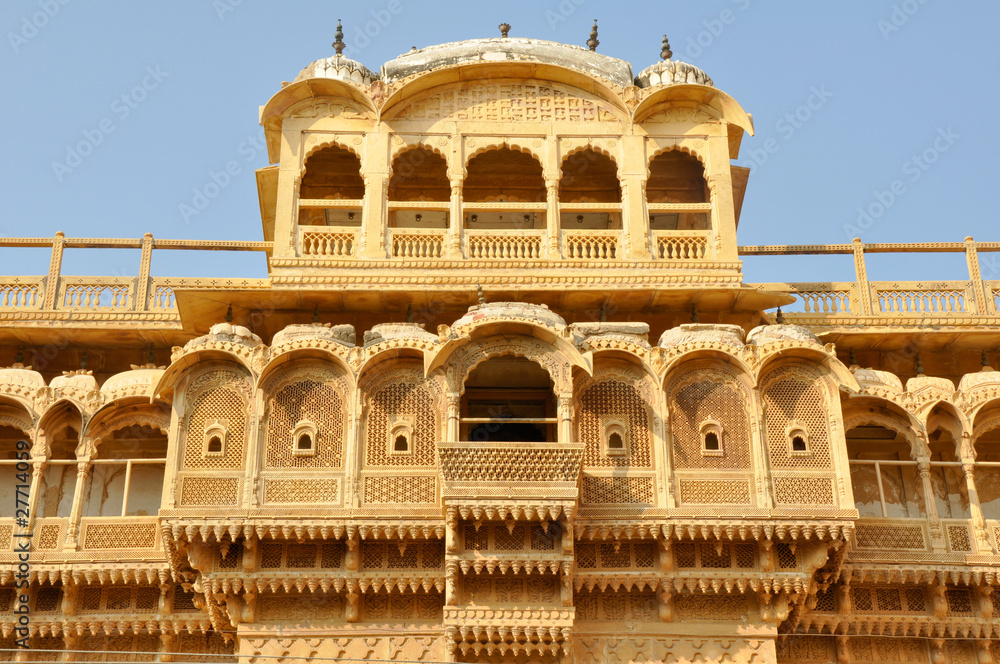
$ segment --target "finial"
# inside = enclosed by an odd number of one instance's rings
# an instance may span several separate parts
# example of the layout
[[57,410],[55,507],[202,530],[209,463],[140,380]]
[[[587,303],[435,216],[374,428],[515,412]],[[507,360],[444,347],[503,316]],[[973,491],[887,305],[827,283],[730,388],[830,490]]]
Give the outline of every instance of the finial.
[[672,53],[667,36],[663,35],[661,46],[661,59],[668,60],[672,57]]
[[590,50],[596,52],[596,49],[600,42],[597,40],[598,34],[598,28],[597,19],[595,19],[593,26],[590,32],[590,37],[586,43]]
[[406,312],[405,322],[410,323],[414,323],[414,317],[412,309],[412,304],[408,304]]
[[924,376],[924,368],[921,357],[917,353],[915,360],[915,369],[918,376]]
[[777,309],[776,316],[775,320],[777,324],[784,324],[785,320],[782,312],[780,306]]
[[341,56],[346,45],[343,40],[344,35],[341,21],[339,18],[335,34],[335,41],[332,45],[335,50],[337,57]]
[[697,304],[692,304],[691,313],[690,319],[691,323],[699,323],[700,319],[697,308]]
[[477,284],[477,288],[478,302],[479,305],[484,305],[487,303],[484,292],[480,284]]
[[314,305],[314,310],[312,314],[312,324],[316,324],[320,322],[318,308],[318,304]]
[[80,362],[80,366],[83,370],[87,369],[88,361],[88,351],[84,350],[81,357]]
[[510,24],[506,23],[503,23],[498,26],[501,32],[501,38],[508,38],[508,34],[511,28]]
[[226,323],[232,323],[233,319],[233,312],[232,305],[229,305],[224,319]]

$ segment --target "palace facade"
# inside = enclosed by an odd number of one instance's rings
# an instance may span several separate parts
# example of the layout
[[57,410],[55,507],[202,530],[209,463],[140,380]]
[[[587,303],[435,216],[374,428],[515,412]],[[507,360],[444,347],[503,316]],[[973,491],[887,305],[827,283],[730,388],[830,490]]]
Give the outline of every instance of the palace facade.
[[[635,74],[626,62],[588,48],[507,36],[413,49],[374,72],[339,53],[308,65],[259,109],[271,165],[256,171],[264,242],[77,238],[3,238],[2,246],[52,247],[47,275],[0,279],[0,661],[171,661],[280,663],[366,659],[441,662],[987,663],[1000,658],[1000,375],[990,367],[1000,348],[1000,282],[982,280],[977,252],[1000,250],[998,242],[739,246],[736,235],[749,172],[733,164],[753,119],[700,69],[673,59],[665,38],[660,60]],[[741,255],[850,254],[858,271],[855,282],[747,284],[742,280]],[[254,251],[266,254],[268,278],[186,279],[151,276],[152,250]],[[903,251],[962,252],[968,258],[969,280],[933,283],[868,281],[866,254]],[[63,252],[94,247],[141,249],[139,277],[62,276]]]

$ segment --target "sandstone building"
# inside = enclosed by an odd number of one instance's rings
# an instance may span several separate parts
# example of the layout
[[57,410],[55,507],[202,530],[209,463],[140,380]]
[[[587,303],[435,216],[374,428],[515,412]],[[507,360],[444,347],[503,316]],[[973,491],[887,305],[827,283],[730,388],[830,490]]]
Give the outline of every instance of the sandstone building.
[[[697,67],[673,60],[665,39],[661,60],[635,74],[628,63],[585,48],[510,36],[413,49],[373,72],[339,54],[311,63],[260,108],[271,165],[256,172],[264,242],[80,238],[2,239],[4,246],[52,246],[47,276],[0,277],[0,580],[0,659],[23,661],[309,662],[339,658],[442,662],[991,662],[1000,656],[1000,374],[988,365],[997,358],[1000,283],[981,279],[977,252],[1000,250],[1000,243],[738,246],[736,233],[749,171],[733,165],[752,118]],[[153,249],[257,251],[267,256],[267,279],[178,279],[150,275]],[[741,255],[852,254],[858,278],[846,283],[743,283]],[[865,254],[897,251],[964,252],[969,280],[933,283],[868,281]],[[62,253],[83,247],[142,249],[139,278],[62,276]]]

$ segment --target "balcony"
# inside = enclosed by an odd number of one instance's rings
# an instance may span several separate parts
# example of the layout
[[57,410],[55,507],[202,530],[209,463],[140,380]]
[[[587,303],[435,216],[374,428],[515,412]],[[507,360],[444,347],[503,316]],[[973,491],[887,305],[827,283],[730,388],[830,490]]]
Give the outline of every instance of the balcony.
[[536,260],[543,257],[543,239],[545,235],[545,230],[525,229],[509,230],[492,229],[488,230],[466,230],[466,255],[469,259],[492,260]]

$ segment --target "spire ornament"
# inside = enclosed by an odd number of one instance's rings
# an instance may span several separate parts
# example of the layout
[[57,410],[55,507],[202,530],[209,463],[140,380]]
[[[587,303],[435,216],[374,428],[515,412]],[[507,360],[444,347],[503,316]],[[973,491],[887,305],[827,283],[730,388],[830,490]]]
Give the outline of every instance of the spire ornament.
[[590,50],[591,51],[596,52],[596,48],[600,43],[598,39],[598,26],[597,19],[594,19],[594,23],[589,36],[590,37],[586,43]]
[[508,38],[508,34],[511,28],[510,24],[506,23],[502,23],[498,26],[500,30],[502,38]]
[[343,40],[344,35],[341,20],[338,19],[335,35],[335,41],[332,45],[338,57],[342,56],[343,51],[346,46],[345,42]]
[[663,35],[661,46],[661,59],[668,60],[672,57],[672,53],[667,36]]

